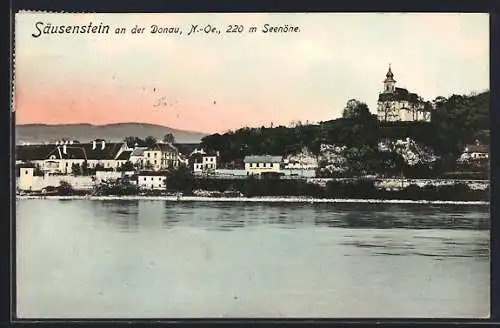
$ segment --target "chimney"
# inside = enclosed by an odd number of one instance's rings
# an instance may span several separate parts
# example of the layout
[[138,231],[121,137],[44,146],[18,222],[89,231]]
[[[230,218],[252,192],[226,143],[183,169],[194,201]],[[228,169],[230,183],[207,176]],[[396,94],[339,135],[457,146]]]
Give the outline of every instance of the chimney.
[[96,148],[96,143],[95,139],[92,143],[92,150],[95,150]]
[[65,147],[67,147],[65,143],[63,146],[63,153],[66,154],[67,154],[67,148]]
[[71,146],[73,144],[73,140],[72,139],[69,143]]
[[101,150],[104,150],[105,146],[105,141],[102,141],[101,146]]

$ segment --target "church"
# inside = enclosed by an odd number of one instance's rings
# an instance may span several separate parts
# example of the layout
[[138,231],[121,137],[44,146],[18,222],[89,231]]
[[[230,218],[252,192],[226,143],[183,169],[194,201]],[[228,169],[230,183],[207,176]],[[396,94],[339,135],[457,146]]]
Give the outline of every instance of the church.
[[384,89],[379,95],[377,106],[377,116],[380,121],[388,122],[401,121],[425,121],[429,122],[431,118],[430,108],[428,108],[422,98],[414,93],[410,93],[407,89],[395,87],[396,81],[389,65],[389,68],[384,81]]

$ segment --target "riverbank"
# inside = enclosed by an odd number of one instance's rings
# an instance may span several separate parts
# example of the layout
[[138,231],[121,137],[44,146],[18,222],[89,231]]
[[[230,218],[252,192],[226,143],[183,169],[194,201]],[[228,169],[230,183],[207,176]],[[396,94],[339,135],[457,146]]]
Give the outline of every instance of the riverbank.
[[180,197],[174,196],[39,196],[17,195],[16,200],[36,199],[59,200],[151,200],[160,201],[183,202],[231,202],[266,203],[375,203],[398,204],[435,204],[464,205],[488,205],[490,201],[454,201],[434,200],[430,201],[426,200],[411,200],[389,199],[346,199],[334,198],[330,199],[326,198],[286,197],[225,197],[217,198],[213,197],[185,196]]

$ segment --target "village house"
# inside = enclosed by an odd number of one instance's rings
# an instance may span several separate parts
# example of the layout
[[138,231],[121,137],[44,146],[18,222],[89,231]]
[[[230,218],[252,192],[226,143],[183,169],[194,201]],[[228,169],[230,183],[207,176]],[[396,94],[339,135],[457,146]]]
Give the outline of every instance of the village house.
[[472,174],[478,177],[487,178],[490,173],[489,146],[481,144],[476,140],[476,144],[466,145],[462,153],[457,160],[457,172],[460,172],[460,174]]
[[170,168],[174,168],[178,167],[179,163],[179,153],[176,147],[169,143],[162,143],[160,142],[152,147],[148,147],[143,153],[144,161],[144,168],[147,169],[158,170],[162,170]]
[[72,167],[74,165],[81,165],[85,162],[86,158],[85,152],[83,147],[64,144],[65,145],[58,146],[51,152],[48,155],[48,156],[41,167],[43,171],[51,173],[62,173],[67,174],[71,173]]
[[87,163],[90,168],[94,168],[98,165],[107,168],[115,169],[118,168],[120,162],[117,160],[123,151],[129,150],[125,142],[117,143],[106,143],[106,140],[99,139],[94,141],[91,143],[81,144],[85,152],[86,158]]
[[50,144],[16,145],[15,156],[15,164],[31,164],[42,167],[49,154],[57,147],[58,144],[52,143]]
[[163,171],[142,171],[137,174],[137,184],[140,189],[155,190],[165,190],[166,186],[167,172]]
[[487,145],[483,145],[478,141],[477,140],[475,144],[467,145],[464,149],[458,160],[458,162],[468,162],[482,160],[488,160],[489,158],[489,148]]
[[79,143],[68,141],[61,143],[42,145],[24,145],[16,146],[16,163],[33,163],[46,173],[53,174],[57,173],[67,174],[71,173],[73,165],[86,165],[90,168],[95,168],[100,166],[109,169],[116,169],[124,163],[128,161],[127,155],[130,155],[128,147],[125,143],[107,143],[103,140],[99,139],[89,143]]
[[116,161],[116,166],[117,168],[121,168],[124,164],[130,161],[130,157],[133,151],[131,150],[124,150],[117,156]]
[[207,174],[214,173],[217,168],[217,163],[218,153],[214,152],[205,152],[204,150],[200,150],[196,149],[196,150],[192,152],[190,158],[190,162],[192,165],[193,172],[196,174]]
[[147,150],[147,147],[135,147],[130,155],[129,160],[134,166],[140,168],[144,168],[145,162],[144,152]]
[[259,175],[264,172],[274,172],[279,173],[281,170],[282,158],[281,156],[262,155],[258,156],[246,156],[244,159],[245,169],[248,175]]
[[389,69],[384,80],[384,89],[379,95],[377,106],[377,116],[380,121],[388,122],[399,121],[425,121],[429,122],[431,119],[431,114],[430,109],[418,95],[414,93],[410,93],[407,89],[395,87],[396,81],[389,65]]

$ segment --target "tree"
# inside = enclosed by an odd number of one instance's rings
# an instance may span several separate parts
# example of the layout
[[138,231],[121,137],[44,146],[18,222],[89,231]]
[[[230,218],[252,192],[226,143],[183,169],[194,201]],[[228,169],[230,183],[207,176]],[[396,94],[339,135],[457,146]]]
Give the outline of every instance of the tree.
[[148,148],[154,147],[157,143],[157,139],[155,137],[151,136],[147,136],[144,140],[145,146],[150,147]]
[[379,163],[378,172],[382,173],[383,175],[393,177],[401,174],[403,170],[405,164],[404,159],[401,155],[395,152],[391,151],[389,152],[377,152]]
[[43,176],[44,174],[44,173],[41,169],[39,164],[37,164],[34,169],[34,176]]
[[82,164],[81,166],[80,164],[80,170],[79,174],[84,176],[89,174],[89,169],[88,162],[85,160]]
[[172,190],[180,191],[188,193],[192,191],[194,183],[194,178],[193,174],[189,168],[184,165],[180,165],[179,167],[168,172],[166,180],[167,189]]
[[128,171],[135,171],[135,168],[133,164],[129,161],[126,162],[118,168],[118,171],[123,171],[121,172]]
[[349,147],[345,149],[342,153],[346,160],[346,164],[348,168],[348,173],[352,175],[366,174],[366,173],[374,171],[377,169],[378,163],[376,160],[376,154],[374,150],[368,146],[364,145],[360,147]]
[[137,161],[134,165],[135,170],[140,170],[144,169],[144,164],[142,160],[138,160],[140,161]]
[[80,165],[76,163],[73,163],[71,169],[72,175],[76,176],[80,175],[81,171]]
[[128,147],[133,148],[136,146],[141,147],[147,146],[146,145],[146,141],[138,137],[133,136],[129,136],[124,139],[124,141]]
[[59,195],[67,196],[72,194],[73,192],[74,191],[72,186],[68,182],[61,180],[59,185],[58,187],[58,191]]
[[172,133],[168,133],[164,135],[163,140],[164,142],[169,143],[175,143],[175,138],[173,134]]
[[347,103],[346,106],[343,111],[343,118],[350,119],[365,119],[371,116],[368,106],[364,103],[358,100],[354,99],[350,99]]

